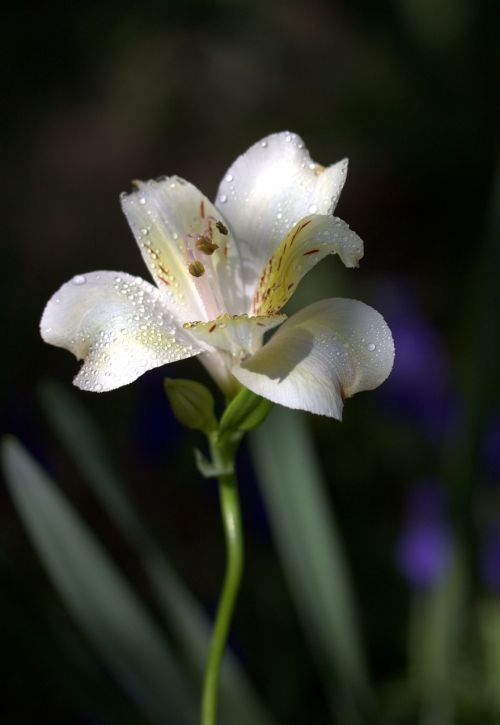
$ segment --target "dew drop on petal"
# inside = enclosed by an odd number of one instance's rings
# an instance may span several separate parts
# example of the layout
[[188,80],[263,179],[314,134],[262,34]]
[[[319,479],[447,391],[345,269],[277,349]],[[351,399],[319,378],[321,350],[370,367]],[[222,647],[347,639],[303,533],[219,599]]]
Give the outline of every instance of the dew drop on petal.
[[86,283],[86,277],[83,275],[77,275],[72,279],[73,284],[78,286],[82,285]]
[[232,174],[228,174],[226,177],[226,181],[228,182],[232,182],[234,177],[233,176]]
[[139,198],[139,202],[141,205],[145,205],[146,201],[145,197],[141,197]]
[[94,391],[97,392],[102,392],[103,387],[102,384],[98,383],[97,383],[94,388]]
[[226,203],[227,201],[227,196],[225,195],[221,195],[220,200],[221,203]]
[[367,345],[368,349],[368,350],[373,352],[374,351],[376,350],[376,345],[373,343],[371,343]]
[[261,147],[264,148],[266,148],[268,146],[268,142],[266,141],[262,141],[261,143]]
[[308,213],[315,214],[317,211],[317,206],[314,204],[310,206],[308,210],[310,212]]

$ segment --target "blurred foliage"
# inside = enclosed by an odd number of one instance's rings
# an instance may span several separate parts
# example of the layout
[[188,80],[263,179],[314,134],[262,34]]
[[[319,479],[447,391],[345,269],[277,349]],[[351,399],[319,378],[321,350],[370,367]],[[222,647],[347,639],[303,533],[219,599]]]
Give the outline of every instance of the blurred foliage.
[[[36,400],[35,387],[48,376],[68,383],[76,369],[71,356],[41,343],[37,328],[43,306],[55,289],[74,274],[101,268],[146,274],[119,208],[118,193],[134,178],[177,172],[212,196],[228,163],[263,134],[287,128],[302,134],[314,158],[324,163],[349,155],[350,172],[337,212],[364,238],[366,254],[358,273],[341,269],[336,259],[327,260],[305,279],[290,308],[333,294],[360,298],[382,311],[395,333],[398,360],[391,378],[378,392],[348,401],[343,425],[317,418],[309,420],[351,577],[370,673],[381,708],[379,723],[446,723],[440,691],[427,691],[409,657],[414,641],[436,642],[431,630],[453,609],[463,617],[451,671],[440,649],[450,723],[498,723],[498,608],[500,548],[489,535],[500,527],[500,492],[498,340],[499,190],[494,184],[498,160],[498,4],[488,0],[330,0],[262,2],[215,0],[111,2],[11,4],[0,27],[4,100],[2,164],[3,237],[0,282],[2,329],[9,332],[0,364],[3,429],[18,436],[83,515],[155,617],[161,614],[137,548],[128,542],[73,460],[57,445]],[[163,370],[148,374],[134,385],[103,396],[75,394],[99,421],[121,471],[127,471],[131,500],[169,560],[210,615],[214,611],[222,575],[223,551],[215,486],[198,478],[191,455],[197,434],[182,431],[169,409],[162,391]],[[140,722],[67,615],[35,559],[6,492],[1,499],[0,541],[3,705],[6,722]],[[232,649],[280,724],[333,721],[276,552],[247,451],[240,455],[243,506],[247,533],[247,569],[233,634]],[[430,477],[439,481],[448,502],[443,515],[455,533],[464,585],[450,590],[446,576],[416,592],[413,579],[397,569],[397,548],[415,481]],[[197,361],[185,361],[168,370],[169,375],[208,381]]]

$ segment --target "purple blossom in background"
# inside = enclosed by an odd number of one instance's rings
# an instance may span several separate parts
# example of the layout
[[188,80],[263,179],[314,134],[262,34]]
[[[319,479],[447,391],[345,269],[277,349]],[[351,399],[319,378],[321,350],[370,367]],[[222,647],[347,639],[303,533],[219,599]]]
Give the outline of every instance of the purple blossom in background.
[[497,413],[490,421],[486,431],[484,447],[483,451],[485,468],[489,476],[500,483],[500,413]]
[[495,593],[500,593],[500,524],[497,524],[485,530],[482,541],[480,561],[480,573],[483,584],[491,591]]
[[438,579],[446,563],[450,547],[450,532],[446,512],[446,503],[443,490],[436,482],[430,479],[426,479],[418,482],[412,486],[408,494],[406,520],[397,547],[397,560],[398,568],[413,588],[418,589],[428,588]]
[[395,343],[396,355],[394,367],[390,377],[378,393],[378,398],[391,410],[417,424],[431,439],[439,441],[447,431],[455,418],[458,406],[456,397],[451,385],[450,367],[443,340],[424,316],[412,294],[403,284],[394,283],[384,286],[378,300],[391,327]]

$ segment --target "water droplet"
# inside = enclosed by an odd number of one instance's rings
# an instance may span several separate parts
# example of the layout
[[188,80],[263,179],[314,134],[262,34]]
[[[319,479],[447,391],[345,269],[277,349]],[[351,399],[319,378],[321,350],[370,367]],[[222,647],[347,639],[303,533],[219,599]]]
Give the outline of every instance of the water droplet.
[[232,182],[234,177],[233,176],[232,174],[227,174],[226,179],[227,182]]
[[145,205],[146,201],[145,197],[141,197],[139,198],[139,202],[141,205]]
[[56,304],[60,304],[61,300],[59,297],[57,297],[54,299],[54,303]]
[[225,195],[221,195],[220,200],[221,203],[226,203],[227,201],[227,196]]
[[268,142],[264,140],[264,141],[261,142],[261,146],[262,148],[266,148],[268,146]]
[[289,133],[287,136],[286,134],[285,141],[289,143],[290,141],[291,143],[292,137]]
[[83,275],[77,275],[72,279],[73,284],[78,286],[82,285],[86,283],[86,277]]
[[312,204],[309,208],[309,213],[314,214],[317,212],[317,206],[314,204]]
[[376,349],[376,345],[373,343],[371,343],[367,345],[369,351],[375,351]]
[[102,392],[103,388],[102,384],[101,383],[97,383],[94,388],[94,391],[97,392]]
[[282,218],[282,213],[279,213],[276,215],[278,220],[281,220]]

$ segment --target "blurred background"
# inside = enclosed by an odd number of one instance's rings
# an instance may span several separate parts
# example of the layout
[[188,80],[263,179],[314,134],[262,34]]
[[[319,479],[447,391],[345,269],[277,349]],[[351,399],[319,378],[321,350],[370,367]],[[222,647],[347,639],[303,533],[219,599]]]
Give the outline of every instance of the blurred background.
[[[100,504],[51,427],[39,393],[49,378],[69,387],[78,366],[70,354],[43,344],[37,330],[43,306],[56,289],[73,275],[101,269],[147,274],[118,202],[119,192],[130,189],[130,180],[178,173],[213,198],[222,175],[233,159],[262,136],[285,128],[300,133],[315,160],[325,165],[349,156],[349,176],[336,211],[365,241],[365,256],[358,271],[344,270],[337,259],[327,259],[304,280],[289,309],[329,296],[347,296],[363,300],[383,313],[396,338],[396,363],[391,377],[376,393],[359,395],[346,405],[344,423],[311,416],[307,419],[348,566],[368,668],[378,701],[372,723],[424,723],[425,698],[413,675],[420,657],[418,627],[445,578],[458,541],[467,583],[460,592],[464,613],[458,633],[450,708],[425,723],[500,723],[500,461],[498,243],[498,19],[494,2],[466,0],[317,0],[284,2],[115,0],[11,5],[2,22],[3,117],[1,314],[5,338],[0,370],[3,433],[14,434],[55,479],[158,619],[158,611],[136,552]],[[65,608],[38,560],[5,487],[0,500],[1,710],[7,723],[108,723],[149,722],[119,688]],[[133,385],[102,396],[74,391],[80,405],[95,419],[135,508],[179,575],[210,616],[214,613],[222,577],[224,555],[216,486],[197,474],[190,451],[204,442],[176,424],[162,390],[163,371],[153,371]],[[233,649],[278,724],[354,723],[332,709],[286,579],[248,449],[243,448],[239,462],[247,545],[247,569],[232,636]],[[167,370],[170,376],[209,381],[198,362],[186,360]]]

